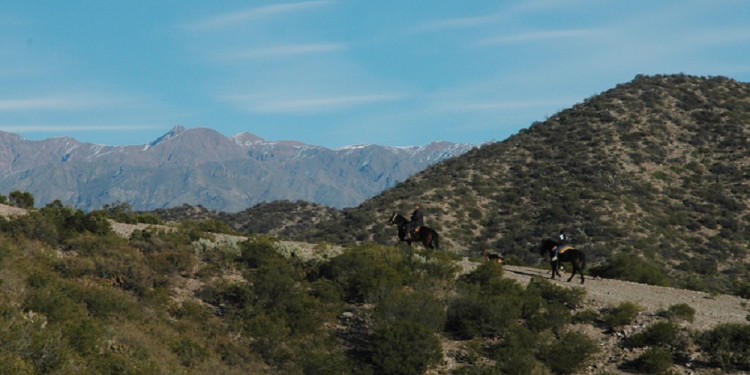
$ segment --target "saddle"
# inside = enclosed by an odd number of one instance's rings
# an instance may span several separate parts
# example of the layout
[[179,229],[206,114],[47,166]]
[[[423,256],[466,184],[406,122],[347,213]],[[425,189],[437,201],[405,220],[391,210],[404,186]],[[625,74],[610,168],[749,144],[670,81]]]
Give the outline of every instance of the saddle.
[[560,245],[558,249],[558,254],[562,254],[568,250],[574,249],[574,247],[568,244],[562,244],[564,245]]

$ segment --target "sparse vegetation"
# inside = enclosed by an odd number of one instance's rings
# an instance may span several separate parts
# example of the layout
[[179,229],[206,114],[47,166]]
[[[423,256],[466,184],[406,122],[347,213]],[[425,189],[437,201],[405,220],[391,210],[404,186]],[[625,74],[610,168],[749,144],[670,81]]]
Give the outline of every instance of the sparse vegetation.
[[[692,289],[748,295],[750,270],[740,261],[747,256],[748,230],[746,173],[750,111],[748,86],[719,77],[640,76],[630,83],[594,97],[504,140],[439,164],[358,207],[337,212],[302,202],[261,205],[235,217],[192,207],[158,213],[133,213],[125,204],[87,213],[54,202],[36,210],[32,195],[13,191],[6,202],[29,209],[28,215],[0,219],[0,374],[146,374],[259,373],[336,374],[418,373],[443,365],[443,342],[460,343],[446,353],[456,358],[454,374],[579,374],[596,354],[596,343],[578,329],[585,324],[620,334],[639,317],[640,306],[628,301],[599,310],[583,309],[584,289],[561,287],[539,278],[524,286],[504,276],[503,265],[482,262],[475,270],[457,277],[459,256],[477,257],[484,248],[499,250],[510,264],[539,265],[538,241],[569,227],[575,244],[587,253],[588,273],[657,285],[687,286]],[[697,352],[693,365],[732,371],[750,371],[748,324],[723,324],[704,332],[686,333],[679,325],[694,320],[695,310],[682,303],[661,312],[646,326],[620,342],[641,352],[630,364],[650,373],[664,373]],[[440,242],[449,252],[394,245],[395,229],[384,224],[392,210],[406,212],[415,200],[423,204],[428,223],[444,235]],[[297,248],[282,246],[278,237],[330,242],[343,247],[313,259],[299,257]],[[117,237],[107,219],[154,224],[178,220],[169,230],[156,227],[135,230],[130,238]],[[256,233],[235,243],[217,241],[223,234]]]

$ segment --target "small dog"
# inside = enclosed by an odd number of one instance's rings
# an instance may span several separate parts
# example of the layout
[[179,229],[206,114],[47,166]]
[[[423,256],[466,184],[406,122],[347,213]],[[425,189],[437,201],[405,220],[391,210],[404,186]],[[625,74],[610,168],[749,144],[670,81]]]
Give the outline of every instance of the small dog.
[[501,255],[496,252],[485,249],[482,253],[486,261],[491,262],[489,261],[495,262],[499,264],[501,264],[503,259],[502,255]]

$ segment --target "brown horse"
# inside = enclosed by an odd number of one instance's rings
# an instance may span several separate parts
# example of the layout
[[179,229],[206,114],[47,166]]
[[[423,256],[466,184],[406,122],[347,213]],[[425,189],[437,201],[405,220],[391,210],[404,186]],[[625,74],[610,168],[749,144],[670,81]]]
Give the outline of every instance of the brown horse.
[[396,225],[398,229],[398,236],[401,241],[405,241],[411,248],[411,241],[420,241],[426,248],[435,249],[439,249],[439,236],[436,231],[426,226],[422,226],[417,230],[416,235],[407,239],[407,235],[409,220],[397,213],[393,213],[387,224],[390,225]]
[[570,262],[573,267],[573,272],[567,281],[570,282],[577,272],[580,276],[582,285],[585,281],[583,271],[585,267],[585,254],[582,252],[574,248],[570,248],[558,254],[558,260],[553,261],[555,247],[560,245],[560,243],[552,239],[548,239],[543,241],[540,247],[540,255],[548,254],[552,270],[552,274],[551,278],[554,279],[556,275],[562,277],[559,272],[560,262]]

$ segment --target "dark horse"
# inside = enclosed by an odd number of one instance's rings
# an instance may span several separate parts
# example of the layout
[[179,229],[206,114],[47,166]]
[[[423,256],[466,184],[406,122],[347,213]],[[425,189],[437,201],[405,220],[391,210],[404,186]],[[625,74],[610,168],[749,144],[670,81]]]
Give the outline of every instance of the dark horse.
[[398,229],[398,236],[401,241],[406,241],[411,248],[411,241],[420,241],[426,248],[435,249],[439,249],[439,236],[437,232],[429,227],[423,226],[420,227],[416,234],[416,238],[412,236],[411,240],[406,238],[408,228],[409,220],[397,213],[393,213],[387,224],[390,225],[396,225]]
[[548,239],[543,241],[540,247],[540,255],[545,255],[546,252],[549,257],[552,270],[552,279],[554,279],[556,275],[562,277],[559,272],[560,262],[570,262],[573,267],[573,271],[568,280],[569,283],[577,272],[580,276],[582,285],[584,282],[584,276],[583,271],[585,267],[585,254],[577,249],[570,247],[566,250],[558,254],[558,260],[552,261],[554,254],[554,247],[560,245],[556,240]]

